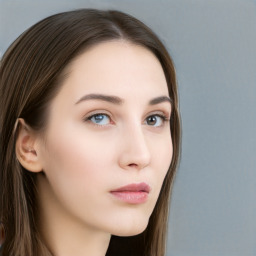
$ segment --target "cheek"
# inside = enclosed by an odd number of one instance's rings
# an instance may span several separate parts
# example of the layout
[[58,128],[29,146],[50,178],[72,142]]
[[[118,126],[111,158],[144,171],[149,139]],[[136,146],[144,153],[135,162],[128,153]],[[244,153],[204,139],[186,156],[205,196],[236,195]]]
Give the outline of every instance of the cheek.
[[44,163],[44,169],[49,181],[58,194],[66,190],[65,193],[69,193],[70,196],[86,195],[91,193],[95,186],[102,187],[104,180],[105,170],[112,164],[110,154],[111,150],[106,150],[106,146],[96,138],[87,134],[87,136],[77,130],[76,133],[68,131],[66,127],[65,130],[63,130],[57,134],[53,134],[49,137],[45,152]]
[[[149,169],[148,175],[150,176],[150,180],[152,181],[153,188],[154,188],[151,194],[152,197],[151,206],[153,208],[157,200],[162,187],[163,182],[168,171],[170,166],[173,154],[173,152],[172,139],[169,131],[166,131],[165,133],[152,136],[152,134],[149,134],[147,139],[150,150],[151,156],[151,161],[148,171]],[[146,174],[147,170],[145,170]]]
[[157,167],[155,165],[155,169],[157,169],[159,173],[165,175],[170,165],[172,158],[173,154],[173,150],[172,139],[170,134],[167,134],[153,141],[154,144],[151,145],[152,153],[152,160]]
[[158,182],[157,186],[159,191],[160,192],[164,179],[168,171],[172,160],[173,154],[173,148],[171,136],[166,136],[162,143],[159,143],[157,147],[155,147],[155,149],[154,156],[155,154],[154,163],[155,164],[154,168],[156,172],[155,175],[156,176],[155,178]]
[[47,180],[49,185],[45,188],[50,191],[50,193],[53,203],[50,202],[50,208],[53,205],[58,205],[57,211],[73,216],[81,220],[92,224],[101,223],[100,219],[104,219],[101,213],[105,211],[113,212],[112,208],[109,206],[108,193],[114,175],[110,172],[115,172],[113,165],[113,161],[112,150],[106,150],[97,139],[95,136],[89,136],[87,132],[86,137],[83,134],[78,132],[69,136],[65,136],[67,133],[63,131],[61,133],[55,134],[54,138],[50,139],[46,146],[45,169]]

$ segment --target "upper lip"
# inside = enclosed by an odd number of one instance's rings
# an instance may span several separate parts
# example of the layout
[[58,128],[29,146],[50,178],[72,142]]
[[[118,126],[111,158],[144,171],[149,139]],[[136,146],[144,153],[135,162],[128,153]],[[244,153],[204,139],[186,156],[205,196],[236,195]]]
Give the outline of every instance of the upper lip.
[[130,192],[128,191],[133,192],[144,192],[149,193],[151,189],[149,185],[147,183],[143,182],[141,183],[134,183],[126,185],[111,191],[112,192]]

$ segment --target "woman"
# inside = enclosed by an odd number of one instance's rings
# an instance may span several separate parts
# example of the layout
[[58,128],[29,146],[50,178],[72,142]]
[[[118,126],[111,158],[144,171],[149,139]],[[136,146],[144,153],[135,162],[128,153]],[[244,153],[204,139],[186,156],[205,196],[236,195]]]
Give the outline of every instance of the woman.
[[83,9],[75,11],[57,14],[43,20],[26,31],[14,42],[3,56],[0,73],[1,117],[0,136],[1,154],[0,186],[1,190],[0,217],[5,231],[2,256],[61,255],[143,255],[160,256],[165,254],[165,244],[167,225],[169,195],[179,156],[180,132],[177,91],[174,66],[165,48],[154,33],[140,21],[126,14],[116,11],[102,11],[90,9]]

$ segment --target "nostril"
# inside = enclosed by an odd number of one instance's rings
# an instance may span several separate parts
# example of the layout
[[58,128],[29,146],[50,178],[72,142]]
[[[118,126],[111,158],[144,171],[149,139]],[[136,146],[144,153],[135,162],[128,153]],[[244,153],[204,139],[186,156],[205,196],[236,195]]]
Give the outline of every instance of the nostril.
[[129,164],[130,167],[137,167],[137,164],[131,163],[133,164]]

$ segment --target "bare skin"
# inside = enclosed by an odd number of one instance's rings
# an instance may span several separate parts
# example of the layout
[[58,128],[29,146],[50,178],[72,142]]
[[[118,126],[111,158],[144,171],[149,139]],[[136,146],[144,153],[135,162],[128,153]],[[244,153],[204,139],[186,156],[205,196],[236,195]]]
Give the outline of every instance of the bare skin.
[[[69,67],[68,76],[64,82],[60,91],[51,103],[49,116],[46,131],[43,138],[26,128],[26,124],[20,119],[22,128],[17,141],[16,150],[24,158],[19,158],[20,162],[27,170],[38,173],[38,188],[40,211],[40,228],[45,241],[55,256],[85,255],[102,256],[106,254],[111,235],[130,236],[138,234],[144,231],[155,205],[165,176],[169,167],[172,157],[172,141],[169,124],[171,109],[166,81],[161,65],[155,56],[145,48],[123,41],[113,41],[100,44],[91,48],[77,58]],[[127,202],[113,195],[112,191],[128,184],[147,184],[150,190],[144,202]]]

